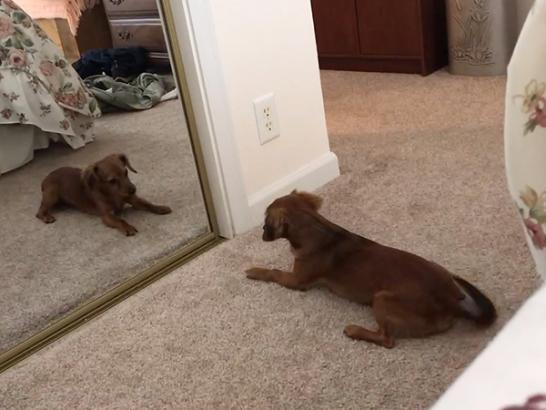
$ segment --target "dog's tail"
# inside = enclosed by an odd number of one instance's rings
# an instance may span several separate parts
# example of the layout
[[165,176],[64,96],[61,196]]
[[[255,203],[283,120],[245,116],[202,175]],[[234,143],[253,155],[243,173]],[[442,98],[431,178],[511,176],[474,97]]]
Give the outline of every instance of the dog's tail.
[[453,275],[453,278],[457,285],[466,297],[458,303],[458,308],[460,315],[483,326],[489,326],[497,319],[497,313],[495,307],[490,299],[477,288],[467,281],[457,276]]

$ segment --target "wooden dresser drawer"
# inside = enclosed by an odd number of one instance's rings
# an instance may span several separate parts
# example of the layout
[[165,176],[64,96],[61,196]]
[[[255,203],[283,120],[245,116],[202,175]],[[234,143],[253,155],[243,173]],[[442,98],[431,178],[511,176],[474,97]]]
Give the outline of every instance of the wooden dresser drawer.
[[117,48],[137,46],[141,46],[145,48],[149,51],[158,52],[167,52],[167,47],[160,19],[123,19],[121,20],[110,20],[113,41],[113,45]]
[[109,17],[134,17],[143,16],[150,17],[159,16],[158,8],[155,0],[103,0],[103,2],[106,12]]

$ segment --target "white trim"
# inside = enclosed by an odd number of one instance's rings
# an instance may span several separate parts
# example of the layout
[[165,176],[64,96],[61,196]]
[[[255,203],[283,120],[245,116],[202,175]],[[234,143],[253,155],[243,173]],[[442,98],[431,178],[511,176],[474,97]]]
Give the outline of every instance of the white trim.
[[250,210],[249,218],[255,226],[262,223],[264,212],[268,205],[275,199],[290,192],[295,189],[307,191],[314,191],[328,182],[340,176],[337,156],[333,152],[329,152],[303,167],[250,196],[248,206]]

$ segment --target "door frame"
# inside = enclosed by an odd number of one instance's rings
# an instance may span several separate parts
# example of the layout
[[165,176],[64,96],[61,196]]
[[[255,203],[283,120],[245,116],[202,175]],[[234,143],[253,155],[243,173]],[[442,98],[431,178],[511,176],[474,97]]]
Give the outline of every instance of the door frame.
[[255,224],[251,216],[252,209],[247,193],[233,126],[226,85],[215,33],[214,18],[210,0],[158,0],[164,2],[167,12],[172,14],[175,25],[174,30],[181,46],[179,50],[184,66],[190,96],[194,110],[194,115],[217,218],[220,235],[225,238],[231,238],[252,228]]

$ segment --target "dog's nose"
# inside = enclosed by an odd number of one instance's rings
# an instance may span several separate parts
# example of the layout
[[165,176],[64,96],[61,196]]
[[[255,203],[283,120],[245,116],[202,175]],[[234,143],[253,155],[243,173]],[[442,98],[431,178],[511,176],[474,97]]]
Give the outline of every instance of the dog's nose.
[[131,186],[129,190],[130,194],[135,194],[136,192],[136,188],[135,186]]

